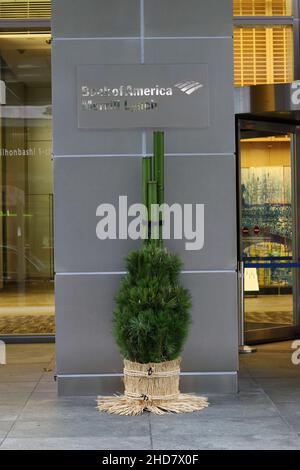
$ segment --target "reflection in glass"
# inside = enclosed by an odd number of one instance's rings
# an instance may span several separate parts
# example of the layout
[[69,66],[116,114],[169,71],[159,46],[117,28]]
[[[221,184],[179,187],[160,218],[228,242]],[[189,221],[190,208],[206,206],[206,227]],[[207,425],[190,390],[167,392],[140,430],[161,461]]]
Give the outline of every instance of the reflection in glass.
[[258,281],[258,290],[245,287],[245,313],[246,329],[268,328],[276,326],[285,326],[294,324],[293,301],[293,293],[294,271],[291,267],[284,267],[285,264],[293,262],[293,221],[291,171],[291,143],[290,136],[275,136],[244,140],[241,143],[242,168],[241,172],[242,186],[242,235],[243,257],[246,262],[256,264],[263,263],[264,267],[260,268],[256,266],[252,273]]
[[49,34],[5,34],[0,36],[1,46],[1,80],[5,82],[6,94],[6,104],[1,107],[1,141],[0,172],[1,176],[0,217],[0,293],[0,335],[11,334],[54,334],[53,263],[53,228],[52,217],[53,203],[51,146],[52,141],[51,98],[51,51]]

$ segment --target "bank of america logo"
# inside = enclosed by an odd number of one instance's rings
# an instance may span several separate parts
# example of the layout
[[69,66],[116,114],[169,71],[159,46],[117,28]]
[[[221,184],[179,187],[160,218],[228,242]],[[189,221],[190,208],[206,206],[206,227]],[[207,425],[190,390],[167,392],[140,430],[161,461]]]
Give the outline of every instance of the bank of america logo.
[[186,94],[189,95],[193,94],[195,92],[204,86],[200,83],[195,81],[188,81],[186,82],[182,82],[175,85],[175,87],[176,87]]

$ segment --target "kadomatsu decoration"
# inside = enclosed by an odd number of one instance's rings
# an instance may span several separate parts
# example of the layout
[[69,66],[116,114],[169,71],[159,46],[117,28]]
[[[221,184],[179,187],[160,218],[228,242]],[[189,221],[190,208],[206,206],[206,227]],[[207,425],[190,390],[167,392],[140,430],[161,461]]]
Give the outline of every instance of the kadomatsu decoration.
[[149,220],[144,225],[144,244],[142,248],[129,254],[126,261],[127,273],[122,282],[116,301],[117,306],[114,315],[114,335],[124,360],[124,378],[125,392],[123,396],[105,397],[98,397],[98,410],[121,415],[138,415],[145,411],[161,414],[168,413],[182,413],[198,411],[208,406],[207,399],[188,394],[180,394],[179,385],[181,354],[191,321],[189,312],[191,305],[191,296],[189,291],[180,285],[179,278],[182,264],[178,256],[167,251],[162,244],[162,224],[158,212],[151,210],[154,205],[164,203],[164,133],[154,132],[154,158],[143,158],[143,203],[148,209]]

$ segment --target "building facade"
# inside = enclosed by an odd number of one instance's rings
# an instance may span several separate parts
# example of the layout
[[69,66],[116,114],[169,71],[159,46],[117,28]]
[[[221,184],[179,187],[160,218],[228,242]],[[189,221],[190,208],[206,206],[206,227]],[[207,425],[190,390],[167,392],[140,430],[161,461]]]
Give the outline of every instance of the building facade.
[[[193,326],[183,356],[184,387],[188,390],[200,389],[230,391],[237,390],[238,351],[239,287],[238,261],[276,257],[287,262],[294,259],[293,239],[294,233],[291,141],[290,132],[241,139],[241,159],[236,158],[234,112],[277,111],[277,87],[287,87],[298,78],[298,2],[285,0],[275,1],[237,0],[233,1],[117,0],[53,0],[52,9],[49,1],[0,1],[1,51],[1,178],[0,261],[1,271],[0,336],[8,341],[52,341],[56,331],[58,384],[60,394],[92,393],[118,390],[120,386],[121,360],[111,334],[115,294],[125,270],[123,257],[140,242],[129,240],[99,240],[96,235],[97,207],[104,202],[117,205],[119,196],[126,195],[130,204],[141,201],[141,158],[152,153],[152,133],[154,129],[164,130],[166,142],[166,197],[169,204],[204,204],[204,247],[197,251],[186,251],[185,240],[170,240],[166,246],[178,253],[184,261],[182,280],[193,294]],[[103,120],[97,113],[80,113],[80,85],[97,87],[94,77],[105,73],[105,86],[124,86],[126,80],[136,81],[141,69],[152,75],[154,88],[168,77],[176,79],[170,87],[183,80],[204,80],[204,98],[193,122],[190,113],[174,101],[173,114],[166,110],[161,122],[129,123],[132,119],[121,117]],[[270,329],[270,325],[294,325],[297,321],[293,305],[296,290],[294,268],[256,267],[254,275],[259,288],[254,297],[246,291],[245,308],[245,330]],[[236,171],[241,163],[241,179],[237,187]],[[270,307],[279,298],[283,305],[281,309]]]

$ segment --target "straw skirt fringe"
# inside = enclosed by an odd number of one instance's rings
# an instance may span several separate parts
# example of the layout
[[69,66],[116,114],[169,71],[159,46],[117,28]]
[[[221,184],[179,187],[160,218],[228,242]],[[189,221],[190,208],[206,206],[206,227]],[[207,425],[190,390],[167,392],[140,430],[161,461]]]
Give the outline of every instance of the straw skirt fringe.
[[112,414],[137,416],[141,414],[145,411],[151,412],[157,415],[162,415],[168,413],[188,413],[202,410],[209,405],[206,398],[188,394],[180,394],[179,388],[180,366],[181,359],[162,363],[138,364],[124,359],[124,381],[125,391],[124,395],[108,397],[98,397],[97,402],[97,407],[99,411],[103,411]]

